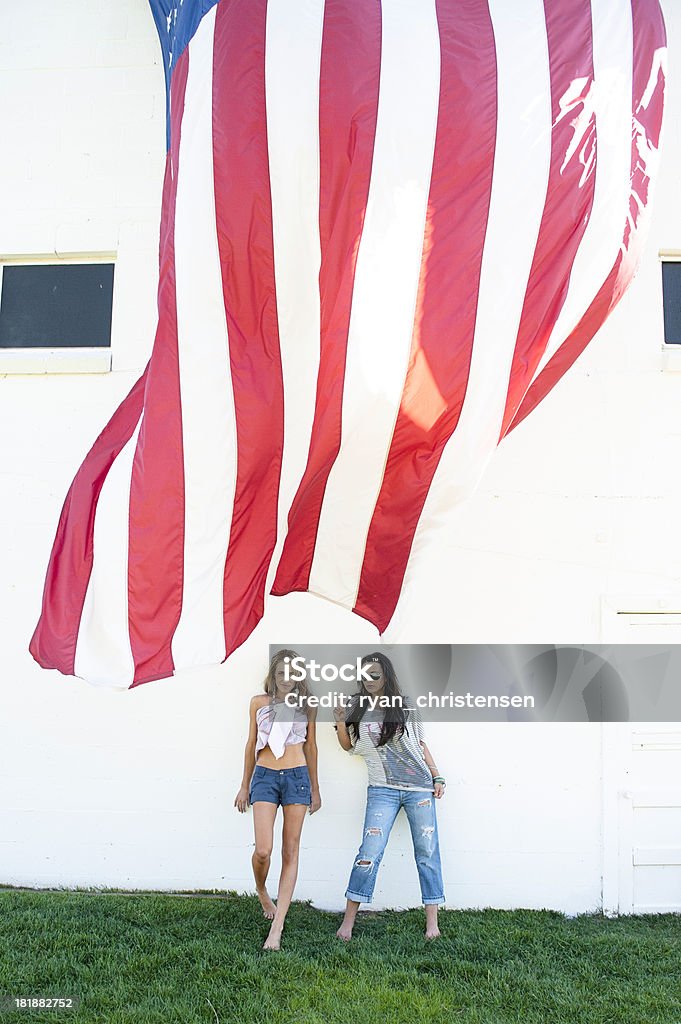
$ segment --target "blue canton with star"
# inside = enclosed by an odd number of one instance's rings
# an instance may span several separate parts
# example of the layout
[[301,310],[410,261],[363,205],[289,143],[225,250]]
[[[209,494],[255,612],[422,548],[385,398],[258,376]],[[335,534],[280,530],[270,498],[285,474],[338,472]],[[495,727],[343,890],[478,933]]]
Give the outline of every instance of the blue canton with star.
[[219,0],[149,0],[152,13],[160,40],[165,76],[166,90],[166,144],[168,149],[170,144],[170,114],[169,93],[174,67],[195,33],[204,15],[216,4]]

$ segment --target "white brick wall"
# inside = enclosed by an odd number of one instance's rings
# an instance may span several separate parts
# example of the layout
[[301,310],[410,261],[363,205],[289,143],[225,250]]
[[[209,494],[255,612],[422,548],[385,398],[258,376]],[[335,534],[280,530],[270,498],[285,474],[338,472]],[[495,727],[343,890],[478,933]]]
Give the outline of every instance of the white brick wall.
[[[24,6],[0,4],[0,116],[4,152],[0,168],[0,256],[116,252],[112,374],[0,377],[0,529],[3,540],[0,609],[4,656],[0,688],[0,883],[250,889],[251,819],[231,809],[240,776],[248,699],[260,686],[270,639],[288,637],[290,642],[375,642],[375,631],[365,622],[305,594],[272,600],[266,619],[228,665],[119,693],[98,692],[82,682],[39,670],[26,651],[39,609],[45,567],[65,491],[88,448],[146,362],[154,336],[159,212],[165,141],[163,76],[154,26],[145,0],[36,0]],[[678,202],[680,84],[672,76],[664,163],[652,236],[636,283],[600,336],[552,395],[500,448],[476,496],[453,514],[449,532],[420,557],[418,581],[407,591],[387,640],[407,642],[593,642],[610,639],[601,630],[602,597],[625,592],[648,602],[662,596],[681,609],[681,549],[676,539],[681,493],[681,375],[662,371],[659,248],[681,248],[681,206]],[[594,725],[491,725],[433,727],[432,747],[452,784],[439,810],[447,895],[452,906],[547,906],[574,912],[599,906],[602,881],[601,727]],[[323,809],[305,824],[299,897],[339,908],[363,818],[363,767],[341,754],[329,726],[319,726]],[[401,821],[382,867],[377,906],[419,902],[406,825]],[[666,0],[671,71],[681,66],[681,10],[675,0]]]

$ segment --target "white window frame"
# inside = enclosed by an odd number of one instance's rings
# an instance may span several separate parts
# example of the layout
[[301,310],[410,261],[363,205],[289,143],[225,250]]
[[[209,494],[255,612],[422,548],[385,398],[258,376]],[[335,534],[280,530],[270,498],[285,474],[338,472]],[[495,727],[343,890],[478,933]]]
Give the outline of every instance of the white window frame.
[[[112,323],[112,339],[109,347],[33,348],[0,348],[0,374],[97,373],[109,373],[112,368],[113,328]],[[116,263],[117,254],[113,252],[96,252],[98,253],[40,254],[28,256],[0,256],[0,296],[2,289],[2,277],[5,266],[50,266]]]

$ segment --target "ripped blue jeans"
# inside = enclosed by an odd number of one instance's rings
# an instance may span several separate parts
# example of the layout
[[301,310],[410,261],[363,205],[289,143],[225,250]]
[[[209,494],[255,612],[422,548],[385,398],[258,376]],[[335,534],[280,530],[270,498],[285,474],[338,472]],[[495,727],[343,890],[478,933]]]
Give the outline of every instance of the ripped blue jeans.
[[423,904],[444,904],[444,896],[434,795],[426,791],[401,789],[379,786],[367,786],[367,801],[362,842],[354,862],[345,896],[349,899],[362,903],[372,902],[377,874],[391,830],[400,809],[404,807],[410,826]]

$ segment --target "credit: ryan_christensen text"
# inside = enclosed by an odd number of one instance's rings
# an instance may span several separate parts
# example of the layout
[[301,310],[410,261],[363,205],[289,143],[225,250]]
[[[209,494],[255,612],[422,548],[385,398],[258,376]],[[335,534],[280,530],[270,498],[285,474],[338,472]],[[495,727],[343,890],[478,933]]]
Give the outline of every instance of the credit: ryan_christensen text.
[[[466,708],[534,708],[536,699],[531,695],[485,695],[469,693],[457,694],[451,693],[420,695],[412,699],[419,708],[461,709]],[[372,710],[379,708],[402,707],[404,698],[400,695],[378,695],[364,694],[348,695],[343,693],[331,692],[321,696],[289,692],[283,700],[288,707],[299,707],[306,704],[308,707],[321,708],[347,707],[356,701]]]

